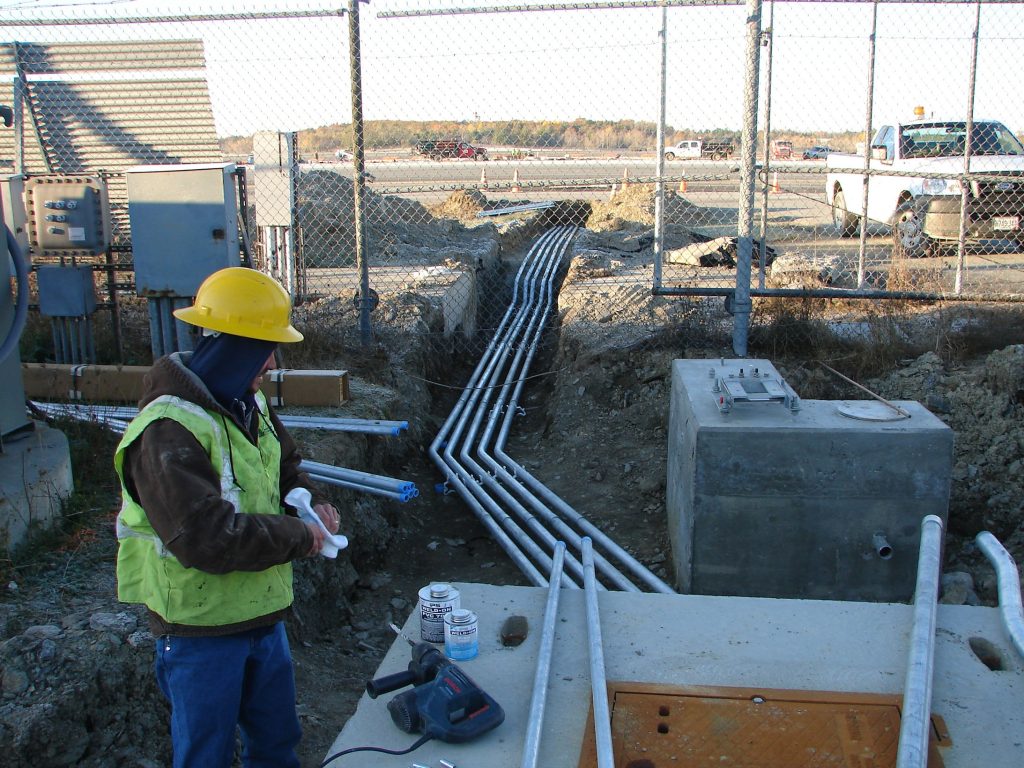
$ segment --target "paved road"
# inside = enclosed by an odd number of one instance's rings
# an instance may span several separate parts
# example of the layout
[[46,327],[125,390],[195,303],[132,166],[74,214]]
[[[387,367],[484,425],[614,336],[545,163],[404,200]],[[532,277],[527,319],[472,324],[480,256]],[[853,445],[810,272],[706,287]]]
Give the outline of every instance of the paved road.
[[[560,199],[607,200],[624,177],[633,180],[654,178],[656,170],[652,157],[579,158],[534,158],[484,161],[462,160],[433,161],[406,157],[371,156],[366,169],[371,175],[370,189],[383,193],[398,194],[425,202],[440,202],[452,189],[468,185],[482,189],[492,198],[500,197],[534,201]],[[824,165],[819,161],[793,161],[780,166],[781,171],[769,171],[767,193],[760,186],[755,197],[755,234],[760,231],[762,201],[767,199],[767,243],[779,254],[799,255],[842,265],[838,287],[856,287],[859,268],[863,268],[869,281],[878,281],[892,265],[892,240],[885,226],[871,227],[861,263],[859,238],[837,238],[824,197]],[[709,237],[736,236],[738,213],[739,166],[735,159],[722,161],[666,161],[667,188],[677,191],[696,207],[694,216],[683,223]],[[1024,255],[1011,243],[996,243],[989,250],[968,252],[961,266],[955,252],[936,258],[914,260],[911,266],[917,273],[928,273],[930,286],[952,292],[959,267],[963,291],[1024,292]],[[303,166],[351,173],[348,163],[322,163]],[[518,179],[518,192],[510,189]],[[680,183],[685,175],[685,192]]]

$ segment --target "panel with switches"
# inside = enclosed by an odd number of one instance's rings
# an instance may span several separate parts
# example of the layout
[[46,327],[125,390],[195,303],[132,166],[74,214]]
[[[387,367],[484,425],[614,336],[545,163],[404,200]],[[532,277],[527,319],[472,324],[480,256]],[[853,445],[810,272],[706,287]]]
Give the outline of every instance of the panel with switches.
[[29,245],[37,255],[94,255],[104,252],[109,242],[109,213],[105,186],[100,180],[85,176],[48,175],[29,177],[25,183],[25,204],[28,221]]

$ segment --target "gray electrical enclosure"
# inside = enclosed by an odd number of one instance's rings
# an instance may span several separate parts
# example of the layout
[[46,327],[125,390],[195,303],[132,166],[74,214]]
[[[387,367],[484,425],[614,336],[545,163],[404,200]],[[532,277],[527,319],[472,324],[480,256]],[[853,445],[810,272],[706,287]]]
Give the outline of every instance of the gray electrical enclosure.
[[90,314],[96,309],[96,295],[92,266],[78,266],[74,267],[51,265],[40,265],[36,271],[38,288],[40,314],[49,317],[82,317]]
[[[3,395],[0,399],[0,445],[2,445],[3,437],[30,424],[26,414],[24,387],[22,379],[20,358],[16,345],[12,352],[4,359],[0,360],[0,391]],[[10,256],[5,236],[0,238],[0,345],[6,338],[11,329],[14,318],[14,306],[9,286],[14,275]]]
[[4,222],[15,238],[24,253],[28,252],[29,246],[24,198],[25,186],[25,176],[16,174],[0,180],[0,200],[3,208]]
[[296,143],[296,133],[256,132],[253,137],[253,147],[254,199],[256,222],[258,226],[276,226],[293,227],[293,204],[295,193],[295,177],[297,172]]
[[240,265],[240,257],[234,163],[217,164],[141,166],[126,171],[128,204],[137,294],[150,297],[193,297],[205,277],[222,268]]
[[896,409],[876,401],[799,400],[768,360],[686,360],[673,361],[668,456],[666,509],[677,585],[681,591],[694,594],[896,602],[908,602],[914,594],[921,521],[928,514],[947,517],[953,457],[953,430],[915,401],[898,401]]

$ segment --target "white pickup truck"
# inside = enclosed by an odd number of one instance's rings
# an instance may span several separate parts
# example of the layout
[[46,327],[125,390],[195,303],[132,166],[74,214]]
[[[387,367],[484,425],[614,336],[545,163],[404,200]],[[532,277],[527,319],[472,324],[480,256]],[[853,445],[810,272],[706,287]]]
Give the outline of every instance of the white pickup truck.
[[[903,176],[871,175],[867,205],[867,220],[891,226],[897,255],[912,257],[929,255],[946,243],[959,241],[961,201],[961,182],[953,176],[963,174],[967,127],[965,120],[920,119],[880,127],[870,145],[872,171],[908,173]],[[1024,145],[999,121],[980,120],[973,123],[969,171],[974,176],[968,189],[966,238],[972,243],[1010,238],[1024,242]],[[862,154],[829,153],[827,160],[826,198],[841,237],[857,235],[863,210],[863,193],[865,158]],[[921,178],[911,173],[949,174],[950,178]],[[1000,177],[987,182],[985,175]]]

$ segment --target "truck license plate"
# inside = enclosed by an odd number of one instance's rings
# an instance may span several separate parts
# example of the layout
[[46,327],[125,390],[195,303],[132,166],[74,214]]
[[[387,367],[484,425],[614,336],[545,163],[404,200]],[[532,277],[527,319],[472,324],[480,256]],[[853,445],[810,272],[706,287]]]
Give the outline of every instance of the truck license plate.
[[1000,217],[994,217],[992,220],[993,229],[999,231],[1016,230],[1020,228],[1020,217],[1016,216],[1002,216]]

